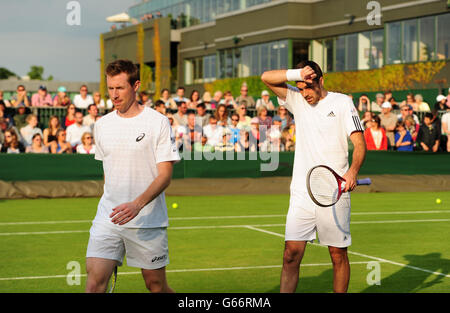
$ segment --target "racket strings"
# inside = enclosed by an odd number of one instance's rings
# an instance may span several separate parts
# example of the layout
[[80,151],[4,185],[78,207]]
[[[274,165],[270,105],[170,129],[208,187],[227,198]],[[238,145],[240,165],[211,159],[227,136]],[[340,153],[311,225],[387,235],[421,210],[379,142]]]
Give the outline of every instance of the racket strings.
[[338,200],[339,192],[338,187],[339,189],[337,178],[328,169],[321,167],[316,167],[311,173],[309,179],[310,188],[311,194],[315,199],[315,200],[323,205],[332,205]]

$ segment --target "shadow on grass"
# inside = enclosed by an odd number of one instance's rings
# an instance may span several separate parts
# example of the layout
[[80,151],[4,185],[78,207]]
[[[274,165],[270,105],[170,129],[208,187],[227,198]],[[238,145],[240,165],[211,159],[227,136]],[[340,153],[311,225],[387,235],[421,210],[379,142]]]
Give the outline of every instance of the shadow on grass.
[[[300,274],[299,281],[298,283],[296,293],[328,293],[333,292],[333,269],[329,269],[324,271],[320,275],[316,276],[302,276],[301,271]],[[280,286],[278,285],[272,289],[267,291],[269,293],[280,293]]]
[[[413,293],[421,291],[432,286],[439,284],[445,280],[450,280],[450,278],[441,275],[433,274],[433,272],[437,272],[447,276],[450,272],[450,260],[442,258],[440,253],[428,253],[430,254],[418,255],[404,255],[404,259],[408,261],[408,267],[403,267],[399,270],[391,275],[381,280],[381,285],[372,285],[361,292],[368,293],[377,293],[381,292],[392,293]],[[383,270],[383,264],[381,264],[381,275]],[[430,280],[427,278],[433,278]]]

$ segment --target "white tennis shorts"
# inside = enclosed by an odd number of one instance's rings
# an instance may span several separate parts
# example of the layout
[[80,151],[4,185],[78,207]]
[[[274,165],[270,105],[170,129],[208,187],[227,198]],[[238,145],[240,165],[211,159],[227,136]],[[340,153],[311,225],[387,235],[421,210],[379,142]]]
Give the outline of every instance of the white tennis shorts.
[[169,264],[168,243],[167,228],[127,228],[100,223],[93,223],[90,232],[90,237],[87,249],[86,257],[92,257],[116,260],[121,267],[125,254],[127,259],[127,265],[143,269],[158,269],[164,267]]
[[285,241],[308,241],[313,242],[316,238],[316,232],[317,232],[319,243],[324,245],[343,248],[351,245],[350,220],[351,203],[349,194],[344,194],[336,204],[330,207],[322,207],[318,206],[312,202],[307,193],[300,195],[291,193],[289,209],[286,221]]

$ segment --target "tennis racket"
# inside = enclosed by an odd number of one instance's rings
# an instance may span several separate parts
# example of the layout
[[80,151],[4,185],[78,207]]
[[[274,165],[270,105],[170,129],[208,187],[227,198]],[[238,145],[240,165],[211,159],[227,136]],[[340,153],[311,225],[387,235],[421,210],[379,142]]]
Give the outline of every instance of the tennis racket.
[[118,272],[117,266],[115,266],[113,274],[113,277],[111,277],[110,282],[110,284],[108,289],[108,293],[113,293],[114,291],[117,280],[117,270]]
[[[309,195],[314,203],[322,207],[328,207],[333,205],[338,202],[345,188],[345,179],[338,175],[334,170],[327,166],[323,165],[319,165],[310,169],[307,175],[307,190]],[[366,179],[357,180],[356,185],[371,185],[371,178],[364,178]]]

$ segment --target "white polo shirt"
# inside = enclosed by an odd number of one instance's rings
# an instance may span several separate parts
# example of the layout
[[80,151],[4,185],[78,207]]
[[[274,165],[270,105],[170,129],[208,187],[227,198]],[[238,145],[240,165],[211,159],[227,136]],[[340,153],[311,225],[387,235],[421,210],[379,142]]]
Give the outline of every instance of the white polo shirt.
[[[94,132],[96,148],[95,159],[103,161],[103,166],[105,178],[104,193],[100,200],[94,222],[108,223],[112,225],[110,215],[115,207],[121,204],[133,201],[146,190],[158,175],[157,164],[166,161],[179,161],[180,157],[175,143],[172,139],[172,131],[168,118],[147,106],[137,116],[130,118],[121,117],[114,111],[104,116],[94,124]],[[134,219],[122,226],[128,228],[147,228],[168,227],[168,220],[167,209],[164,192],[144,207]]]
[[348,137],[355,131],[363,131],[360,121],[358,113],[351,99],[346,95],[332,92],[328,92],[327,96],[315,105],[310,105],[303,97],[296,87],[289,86],[287,93],[286,101],[281,101],[280,104],[285,106],[294,116],[296,131],[296,142],[293,175],[291,185],[291,195],[295,195],[303,198],[307,192],[306,185],[306,179],[308,171],[313,167],[317,165],[326,165],[332,168],[341,176],[346,173],[349,167],[348,162]]

